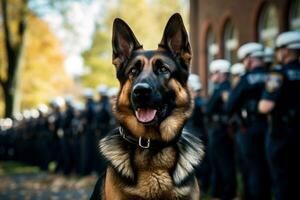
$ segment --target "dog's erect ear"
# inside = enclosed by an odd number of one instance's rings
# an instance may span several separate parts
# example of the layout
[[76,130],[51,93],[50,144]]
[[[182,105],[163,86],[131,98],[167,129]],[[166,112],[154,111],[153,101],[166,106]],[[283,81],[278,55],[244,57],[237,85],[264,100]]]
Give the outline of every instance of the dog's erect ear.
[[177,56],[177,55],[181,56],[185,62],[189,67],[191,56],[191,48],[188,39],[188,35],[184,25],[181,17],[180,14],[176,13],[177,14],[172,15],[168,22],[164,31],[163,37],[159,45],[159,47],[166,49],[170,51],[175,55]]
[[134,50],[140,49],[143,47],[139,43],[129,26],[122,20],[118,18],[117,17],[114,21],[113,26],[112,44],[113,50],[113,64],[118,68],[125,60],[129,58]]

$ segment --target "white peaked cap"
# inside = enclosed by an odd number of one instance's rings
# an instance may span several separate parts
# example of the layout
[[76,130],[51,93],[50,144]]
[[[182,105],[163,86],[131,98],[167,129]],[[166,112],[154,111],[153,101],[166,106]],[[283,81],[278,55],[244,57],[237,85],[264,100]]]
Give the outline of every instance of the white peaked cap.
[[243,45],[239,48],[237,53],[240,60],[242,60],[248,56],[253,57],[264,57],[264,46],[262,44],[258,43],[250,42],[252,43],[247,43]]
[[210,64],[209,69],[211,73],[217,72],[218,71],[222,73],[228,73],[229,71],[230,66],[230,62],[226,60],[222,59],[217,59],[219,60],[213,60]]
[[118,87],[113,87],[109,89],[107,93],[108,96],[110,97],[118,95],[119,89]]
[[197,74],[190,74],[188,79],[188,83],[191,88],[193,91],[197,91],[202,89],[202,85],[199,77]]
[[62,107],[65,103],[65,102],[64,98],[63,98],[59,96],[57,97],[55,97],[54,101],[54,105],[58,107]]
[[235,63],[235,64],[231,66],[231,70],[230,71],[232,75],[243,75],[246,71],[245,66],[241,63]]
[[287,32],[284,32],[279,35],[276,40],[276,47],[278,48],[286,46],[286,48],[291,49],[300,49],[300,32],[298,31],[291,31]]
[[84,97],[88,98],[92,98],[93,96],[93,89],[89,88],[85,88],[83,93]]
[[106,85],[102,84],[98,86],[97,89],[98,93],[100,93],[102,95],[107,95],[108,89],[108,87]]
[[71,95],[67,95],[65,98],[66,103],[72,104],[74,100],[73,96]]
[[43,113],[47,113],[48,112],[48,108],[47,105],[43,104],[39,104],[38,106],[38,110]]

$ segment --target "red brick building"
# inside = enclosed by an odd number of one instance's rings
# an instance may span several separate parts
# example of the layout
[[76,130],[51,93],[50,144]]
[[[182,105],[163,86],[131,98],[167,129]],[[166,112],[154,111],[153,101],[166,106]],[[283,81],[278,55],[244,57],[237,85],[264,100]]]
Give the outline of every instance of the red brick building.
[[200,74],[201,79],[205,90],[205,94],[207,94],[208,78],[208,65],[213,59],[220,58],[228,59],[232,64],[237,62],[236,53],[239,46],[247,42],[261,42],[268,46],[273,47],[276,35],[283,31],[300,29],[300,0],[190,0],[190,38],[193,51],[192,72]]

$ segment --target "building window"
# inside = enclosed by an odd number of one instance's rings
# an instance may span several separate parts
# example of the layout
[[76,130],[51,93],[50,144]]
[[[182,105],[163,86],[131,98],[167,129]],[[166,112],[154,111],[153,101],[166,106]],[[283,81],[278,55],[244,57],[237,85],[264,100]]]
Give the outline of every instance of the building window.
[[231,21],[228,21],[225,26],[224,33],[224,58],[232,63],[238,62],[237,61],[237,54],[238,40],[237,31],[234,27]]
[[210,28],[208,32],[207,39],[207,45],[206,49],[207,47],[206,53],[207,51],[207,62],[208,66],[214,59],[216,59],[219,49],[219,48],[216,42],[216,38],[211,28]]
[[291,4],[289,15],[289,26],[291,30],[296,30],[300,31],[300,0],[294,0]]
[[278,18],[276,9],[274,6],[266,4],[263,8],[259,18],[258,28],[259,42],[263,43],[266,46],[270,47],[274,47],[275,43],[275,39],[278,33],[279,33]]

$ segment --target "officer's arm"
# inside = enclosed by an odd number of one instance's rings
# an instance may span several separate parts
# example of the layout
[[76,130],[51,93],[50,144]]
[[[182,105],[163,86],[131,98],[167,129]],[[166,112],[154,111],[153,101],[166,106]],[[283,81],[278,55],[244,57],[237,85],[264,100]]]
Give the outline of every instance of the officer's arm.
[[276,104],[277,99],[279,98],[281,89],[283,82],[283,75],[277,72],[271,72],[266,82],[264,91],[261,99],[258,105],[258,109],[260,113],[265,114],[267,114],[271,112],[274,108]]
[[273,101],[269,100],[266,100],[264,99],[259,102],[259,106],[258,108],[260,113],[265,114],[270,113],[273,109],[275,107],[275,103]]

